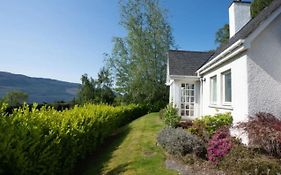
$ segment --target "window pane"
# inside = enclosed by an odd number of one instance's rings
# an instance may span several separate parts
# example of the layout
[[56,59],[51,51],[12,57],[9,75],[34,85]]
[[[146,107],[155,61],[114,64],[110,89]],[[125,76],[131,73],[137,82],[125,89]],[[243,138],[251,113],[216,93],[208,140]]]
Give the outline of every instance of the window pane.
[[217,77],[215,76],[211,78],[211,103],[216,103],[217,101]]
[[184,110],[182,110],[181,113],[182,117],[184,114]]
[[191,97],[191,102],[194,102],[194,97]]
[[232,101],[231,88],[231,72],[229,72],[225,74],[224,75],[225,90],[224,94],[225,92],[225,102],[230,102]]
[[194,111],[190,111],[190,116],[194,116]]

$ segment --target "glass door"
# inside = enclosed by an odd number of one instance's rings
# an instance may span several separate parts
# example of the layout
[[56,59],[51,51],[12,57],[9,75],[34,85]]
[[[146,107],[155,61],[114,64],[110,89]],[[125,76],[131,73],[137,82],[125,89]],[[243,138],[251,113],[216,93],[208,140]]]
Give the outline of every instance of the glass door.
[[194,117],[194,112],[195,94],[195,86],[194,84],[184,83],[182,84],[181,85],[181,116],[186,117]]

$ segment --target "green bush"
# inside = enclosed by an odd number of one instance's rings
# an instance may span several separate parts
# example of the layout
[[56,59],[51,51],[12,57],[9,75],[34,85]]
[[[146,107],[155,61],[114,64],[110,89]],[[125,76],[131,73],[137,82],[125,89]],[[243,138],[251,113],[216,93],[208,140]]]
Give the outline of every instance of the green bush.
[[231,115],[230,113],[227,113],[223,114],[217,114],[213,116],[204,116],[201,118],[193,120],[192,127],[188,129],[190,132],[197,135],[206,141],[216,132],[216,130],[224,126],[228,126],[232,125],[233,120]]
[[180,121],[181,119],[181,118],[178,114],[178,113],[177,109],[172,106],[172,104],[168,104],[164,110],[164,112],[163,119],[165,124],[170,127],[176,127]]
[[57,111],[49,107],[42,107],[39,111],[35,104],[30,110],[29,106],[25,105],[21,108],[15,109],[13,113],[9,115],[1,113],[0,122],[0,174],[69,174],[77,161],[90,153],[101,144],[106,137],[112,134],[113,131],[132,120],[146,113],[139,105],[132,105],[115,107],[103,105],[95,105],[87,104],[80,107],[76,106],[72,109],[63,111]]
[[165,128],[158,134],[157,138],[157,142],[170,154],[178,158],[183,158],[188,154],[193,154],[199,157],[205,158],[206,154],[206,149],[202,140],[196,136],[188,132],[181,128]]
[[262,174],[269,175],[277,175],[281,173],[280,160],[276,159],[260,154],[257,153],[257,152],[242,145],[235,145],[231,150],[222,160],[218,165],[219,168],[223,170],[226,174],[233,175],[239,174],[246,175],[258,175]]

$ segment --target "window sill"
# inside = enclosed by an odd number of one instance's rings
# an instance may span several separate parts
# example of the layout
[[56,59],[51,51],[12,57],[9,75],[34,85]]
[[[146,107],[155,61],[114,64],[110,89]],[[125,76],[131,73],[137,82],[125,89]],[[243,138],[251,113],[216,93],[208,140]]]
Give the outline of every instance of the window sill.
[[222,109],[229,110],[233,110],[232,106],[229,105],[227,106],[212,105],[209,105],[210,108]]

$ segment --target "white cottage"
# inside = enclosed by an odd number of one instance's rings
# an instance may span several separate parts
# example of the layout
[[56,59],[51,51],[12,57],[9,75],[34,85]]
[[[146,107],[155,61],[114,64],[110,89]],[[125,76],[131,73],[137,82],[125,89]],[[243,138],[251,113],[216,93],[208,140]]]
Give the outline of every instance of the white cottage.
[[207,115],[212,115],[218,113],[231,112],[235,123],[246,120],[248,116],[260,112],[268,112],[281,117],[281,0],[275,0],[256,17],[251,20],[250,9],[250,2],[234,1],[229,8],[230,39],[228,43],[214,52],[199,52],[171,50],[168,54],[167,84],[170,88],[170,102],[178,108],[181,116],[186,119],[193,119],[200,116]]

